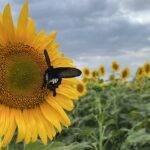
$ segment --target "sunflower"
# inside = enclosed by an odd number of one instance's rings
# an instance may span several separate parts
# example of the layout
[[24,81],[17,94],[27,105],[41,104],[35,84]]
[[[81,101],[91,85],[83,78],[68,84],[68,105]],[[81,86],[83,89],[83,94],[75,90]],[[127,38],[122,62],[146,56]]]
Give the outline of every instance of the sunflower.
[[126,80],[130,75],[130,69],[127,67],[123,69],[121,73],[121,79]]
[[140,79],[145,76],[144,68],[143,67],[139,67],[137,70],[136,74],[136,78],[139,79]]
[[109,77],[110,82],[111,81],[114,81],[115,79],[115,75],[113,74],[112,73]]
[[91,74],[92,74],[92,78],[95,79],[97,79],[99,75],[97,70],[93,70]]
[[145,74],[148,75],[150,74],[150,64],[149,63],[145,63],[143,67],[144,69]]
[[117,61],[113,61],[111,65],[111,68],[113,72],[117,72],[118,71],[120,67],[118,62]]
[[86,87],[84,83],[80,81],[77,85],[76,88],[80,96],[84,96],[87,92]]
[[106,68],[102,65],[101,64],[98,70],[99,74],[99,76],[104,76],[106,72],[105,69]]
[[47,48],[51,61],[52,65],[55,67],[74,67],[72,60],[63,56],[58,50],[59,46],[55,40],[56,36],[56,32],[52,32],[49,36],[43,31],[36,32],[36,30],[34,21],[28,16],[28,2],[26,1],[23,6],[20,13],[16,27],[14,24],[11,13],[11,8],[9,4],[6,5],[2,14],[0,14],[0,126],[0,133],[1,139],[0,146],[5,147],[11,140],[15,133],[17,135],[16,142],[24,141],[26,144],[30,142],[35,142],[39,137],[43,143],[46,144],[48,140],[52,140],[55,136],[57,132],[61,132],[62,128],[62,125],[66,127],[70,126],[70,120],[67,115],[64,109],[70,111],[73,107],[73,100],[78,98],[80,94],[77,91],[75,87],[79,82],[76,78],[67,79],[63,79],[61,85],[57,89],[57,94],[54,98],[51,91],[43,87],[43,78],[45,71],[47,67],[43,54],[43,50]]
[[84,77],[83,76],[82,81],[86,84],[88,81],[88,79]]
[[84,79],[85,78],[91,78],[91,72],[89,68],[88,67],[84,67],[82,72],[83,72]]

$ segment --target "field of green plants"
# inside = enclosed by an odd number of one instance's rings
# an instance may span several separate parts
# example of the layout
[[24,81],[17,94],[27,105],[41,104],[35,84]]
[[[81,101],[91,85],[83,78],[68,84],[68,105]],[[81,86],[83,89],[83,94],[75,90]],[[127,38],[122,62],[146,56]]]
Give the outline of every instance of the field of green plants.
[[[53,142],[51,142],[46,146],[42,145],[40,142],[35,144],[30,144],[26,146],[26,150],[34,150],[32,149],[41,150],[149,150],[150,148],[150,79],[148,71],[146,76],[142,71],[140,72],[139,68],[136,75],[133,79],[129,81],[125,78],[128,74],[121,75],[117,78],[117,73],[112,73],[108,81],[103,81],[103,79],[99,77],[95,78],[95,75],[89,79],[87,77],[86,81],[87,93],[78,100],[75,104],[76,106],[74,110],[70,115],[72,122],[72,126],[67,129],[64,129],[61,134],[57,135]],[[126,79],[124,80],[120,78]]]

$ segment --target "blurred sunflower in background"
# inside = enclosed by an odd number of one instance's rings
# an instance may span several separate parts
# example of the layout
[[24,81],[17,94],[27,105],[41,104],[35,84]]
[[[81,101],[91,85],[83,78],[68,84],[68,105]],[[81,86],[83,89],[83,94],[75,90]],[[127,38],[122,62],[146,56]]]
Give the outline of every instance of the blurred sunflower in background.
[[120,67],[119,63],[117,61],[113,61],[111,65],[111,69],[114,73],[115,72],[119,71]]
[[96,78],[97,80],[99,75],[97,70],[93,70],[91,74],[92,74],[92,79],[94,79],[95,80]]
[[83,76],[82,81],[85,83],[89,82],[88,81],[88,79],[84,77]]
[[81,80],[77,85],[76,88],[80,96],[83,96],[87,93],[86,86]]
[[[57,90],[57,94],[56,97],[53,97],[52,92],[43,87],[43,78],[45,71],[47,68],[43,52],[44,49],[47,49],[51,60],[52,65],[55,67],[74,67],[73,63],[71,59],[67,58],[58,51],[59,46],[55,40],[56,36],[56,32],[52,32],[49,36],[43,30],[38,32],[36,30],[34,21],[29,17],[28,12],[28,2],[26,1],[22,8],[18,19],[17,26],[14,26],[13,20],[12,18],[10,4],[6,5],[2,14],[0,14],[0,126],[0,133],[1,139],[0,146],[5,147],[11,140],[15,132],[17,133],[17,142],[24,141],[26,144],[30,142],[34,142],[37,140],[38,136],[45,145],[48,141],[48,139],[52,140],[55,136],[57,132],[61,132],[62,128],[61,125],[68,127],[71,124],[69,119],[64,110],[64,109],[69,111],[73,109],[73,101],[71,100],[77,99],[84,90],[80,85],[78,79],[63,79],[61,84]],[[79,93],[74,87],[79,86]]]
[[111,81],[114,81],[115,79],[115,75],[113,74],[112,73],[109,77],[110,82]]
[[107,73],[106,72],[104,65],[100,65],[98,70],[99,76],[103,76]]
[[136,75],[136,79],[140,79],[145,76],[144,68],[143,67],[139,67],[137,70]]
[[125,68],[121,71],[121,79],[123,80],[127,80],[125,79],[129,78],[130,74],[130,69],[127,67]]
[[145,75],[148,75],[146,76],[150,75],[150,63],[145,63],[143,67],[144,69]]
[[85,78],[89,78],[87,79],[91,78],[91,72],[89,68],[88,67],[84,67],[82,71],[84,79]]

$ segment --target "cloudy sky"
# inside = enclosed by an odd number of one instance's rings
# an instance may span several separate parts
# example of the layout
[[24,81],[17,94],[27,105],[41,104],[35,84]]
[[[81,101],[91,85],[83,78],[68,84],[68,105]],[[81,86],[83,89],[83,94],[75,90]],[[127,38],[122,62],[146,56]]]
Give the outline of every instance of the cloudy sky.
[[[38,30],[45,29],[48,33],[54,30],[58,31],[58,35],[57,39],[61,45],[61,50],[68,56],[72,57],[76,62],[79,67],[86,66],[93,68],[101,64],[105,64],[109,71],[109,66],[112,60],[118,60],[123,66],[130,66],[131,68],[135,68],[146,61],[150,61],[150,0],[39,0],[29,0],[30,4],[30,14],[36,21]],[[0,9],[2,10],[3,6],[8,2],[13,5],[13,12],[15,19],[17,15],[24,0],[0,0]]]

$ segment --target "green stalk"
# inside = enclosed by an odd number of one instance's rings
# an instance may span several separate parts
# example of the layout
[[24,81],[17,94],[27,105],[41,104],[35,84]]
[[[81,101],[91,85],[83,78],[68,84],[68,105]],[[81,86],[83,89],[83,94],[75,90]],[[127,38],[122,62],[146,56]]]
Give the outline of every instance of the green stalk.
[[101,104],[101,102],[99,98],[96,99],[98,106],[98,117],[99,131],[99,141],[98,146],[99,144],[99,150],[103,150],[103,137],[104,133],[103,122],[103,114]]
[[14,141],[12,142],[6,147],[9,147],[5,150],[25,150],[25,146],[24,142],[16,143]]
[[99,149],[102,150],[103,150],[103,137],[102,133],[103,129],[102,123],[100,123],[100,138]]

